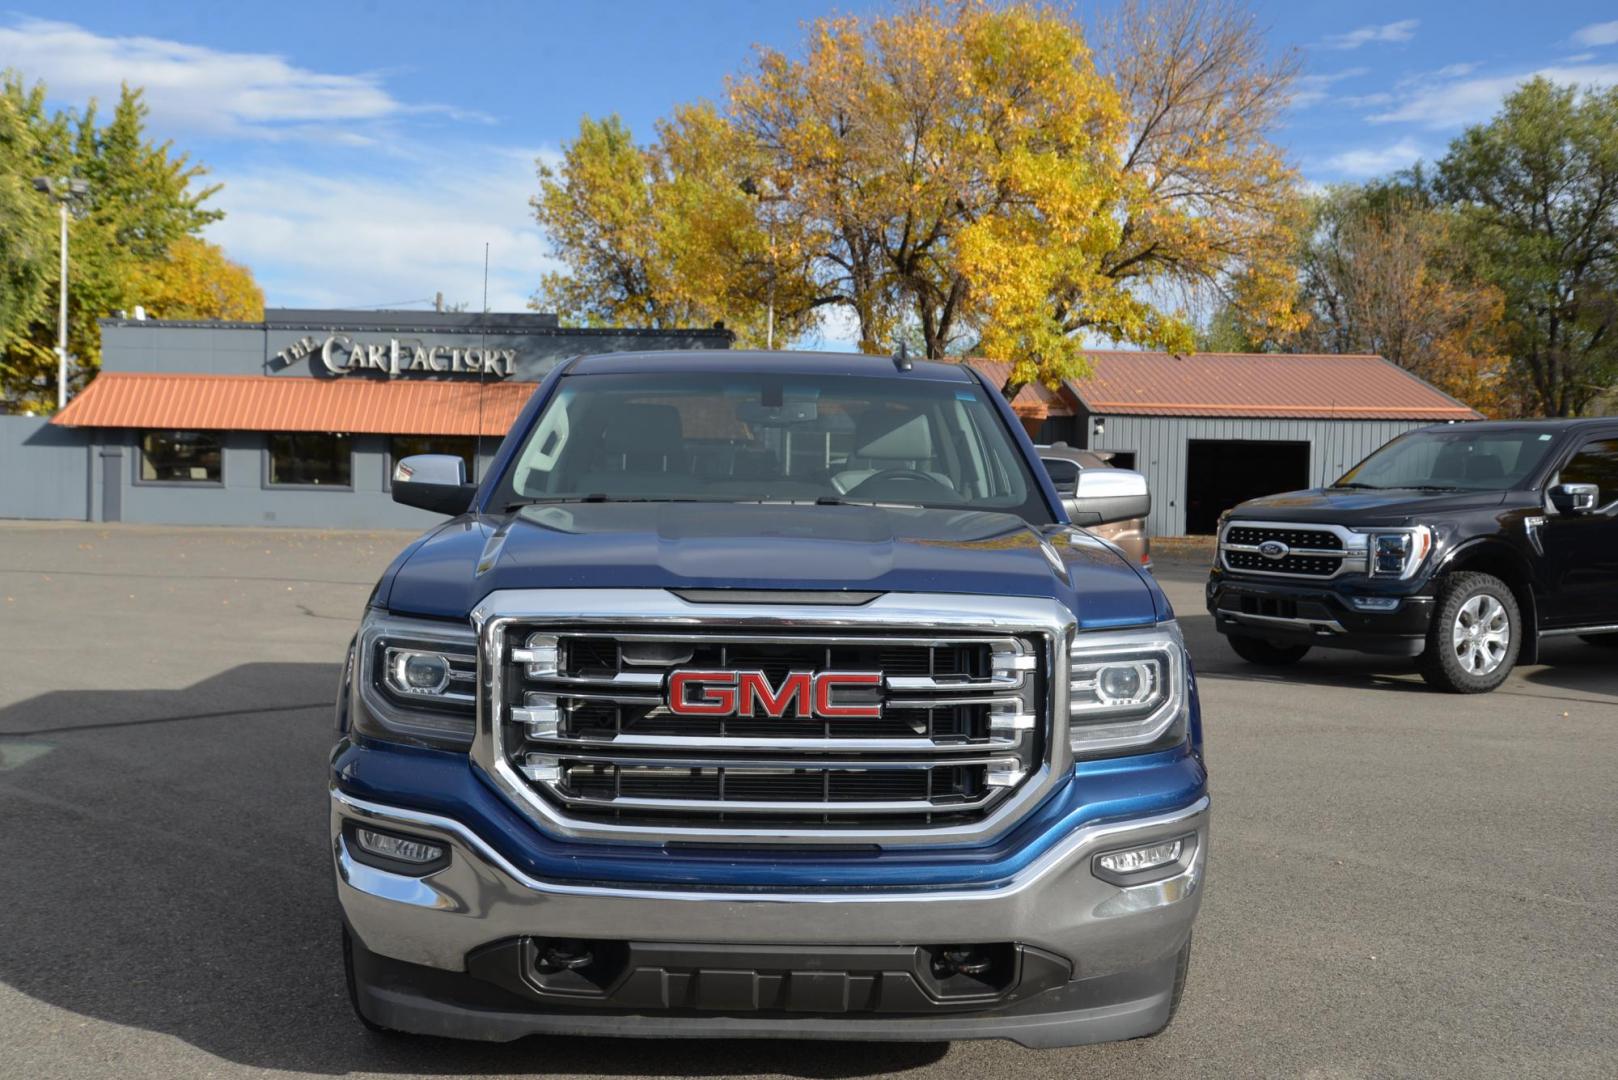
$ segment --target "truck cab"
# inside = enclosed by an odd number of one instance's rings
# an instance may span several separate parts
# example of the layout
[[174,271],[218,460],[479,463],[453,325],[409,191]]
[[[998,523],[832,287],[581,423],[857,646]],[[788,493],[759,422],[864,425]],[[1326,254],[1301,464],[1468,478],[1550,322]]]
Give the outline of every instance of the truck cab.
[[[1034,1047],[1149,1036],[1169,1023],[1183,988],[1208,856],[1209,803],[1196,684],[1174,614],[1154,580],[1112,546],[1073,526],[1028,437],[1000,395],[968,366],[836,354],[684,352],[591,356],[561,365],[539,388],[476,487],[457,458],[408,457],[395,472],[395,498],[451,516],[401,552],[377,584],[346,663],[330,777],[331,848],[351,997],[361,1021],[377,1029],[506,1041],[530,1033],[878,1039],[1009,1038]],[[1132,500],[1073,504],[1100,523],[1140,509]]]
[[1584,420],[1479,422],[1419,429],[1389,442],[1328,487],[1269,496],[1241,504],[1221,517],[1215,563],[1207,585],[1207,607],[1237,655],[1264,666],[1289,666],[1317,646],[1415,658],[1425,680],[1441,689],[1460,693],[1490,691],[1502,683],[1518,661],[1533,662],[1543,639],[1573,635],[1596,647],[1618,647],[1618,418]]

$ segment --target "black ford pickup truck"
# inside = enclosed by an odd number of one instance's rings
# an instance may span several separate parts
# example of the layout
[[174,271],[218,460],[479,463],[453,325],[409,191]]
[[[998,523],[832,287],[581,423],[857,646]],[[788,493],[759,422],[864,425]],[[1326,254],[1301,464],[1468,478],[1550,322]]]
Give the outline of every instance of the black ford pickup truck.
[[1501,684],[1518,661],[1535,662],[1541,638],[1574,634],[1595,646],[1618,647],[1618,418],[1580,420],[1482,422],[1420,429],[1391,441],[1328,487],[1274,495],[1239,504],[1220,519],[1215,563],[1206,590],[1207,607],[1236,653],[1252,663],[1275,666],[1297,662],[1315,645],[1416,658],[1423,677],[1435,687],[1462,693],[1489,691]]

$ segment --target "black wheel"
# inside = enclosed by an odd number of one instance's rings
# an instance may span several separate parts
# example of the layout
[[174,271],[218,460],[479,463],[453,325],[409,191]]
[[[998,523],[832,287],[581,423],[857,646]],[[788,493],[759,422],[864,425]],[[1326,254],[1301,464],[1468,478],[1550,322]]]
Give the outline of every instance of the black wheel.
[[1244,660],[1257,665],[1273,667],[1286,666],[1297,662],[1309,653],[1311,647],[1307,645],[1278,645],[1259,637],[1232,634],[1227,636],[1228,643],[1235,653]]
[[1189,938],[1178,955],[1175,976],[1168,1013],[1162,1025],[1156,1030],[1139,1038],[1153,1038],[1160,1034],[1170,1026],[1178,1010],[1183,994],[1187,978],[1192,943]]
[[354,957],[355,941],[345,925],[342,930],[342,943],[345,977],[349,1000],[354,1014],[361,1024],[372,1033],[393,1038],[403,1038],[403,1033],[377,1024],[365,1015],[360,1006],[357,985]]
[[1521,619],[1518,605],[1510,588],[1497,577],[1476,571],[1451,574],[1440,582],[1425,649],[1418,662],[1422,676],[1431,686],[1455,693],[1475,693],[1491,691],[1505,681],[1516,661],[1521,646]]
[[1598,647],[1618,649],[1618,633],[1610,633],[1606,634],[1591,634],[1579,635],[1580,640],[1587,644]]

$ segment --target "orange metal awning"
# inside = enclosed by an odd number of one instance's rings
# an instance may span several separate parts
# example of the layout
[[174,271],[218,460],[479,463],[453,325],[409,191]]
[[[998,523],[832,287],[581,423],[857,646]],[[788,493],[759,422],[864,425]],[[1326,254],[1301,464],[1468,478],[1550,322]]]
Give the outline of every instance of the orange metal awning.
[[454,435],[503,437],[536,387],[531,383],[496,383],[354,379],[328,380],[291,377],[103,372],[51,422],[67,426],[158,429],[339,432],[361,434]]

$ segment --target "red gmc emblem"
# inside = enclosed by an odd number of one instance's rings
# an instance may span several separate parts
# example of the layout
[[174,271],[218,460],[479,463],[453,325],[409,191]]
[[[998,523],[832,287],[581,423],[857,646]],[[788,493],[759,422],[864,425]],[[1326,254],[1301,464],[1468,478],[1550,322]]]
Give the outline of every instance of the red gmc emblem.
[[833,719],[880,718],[881,703],[838,701],[839,688],[880,688],[883,678],[879,672],[822,672],[796,671],[788,673],[778,687],[771,684],[766,672],[686,669],[673,672],[668,682],[667,707],[674,715],[708,717],[785,717]]

